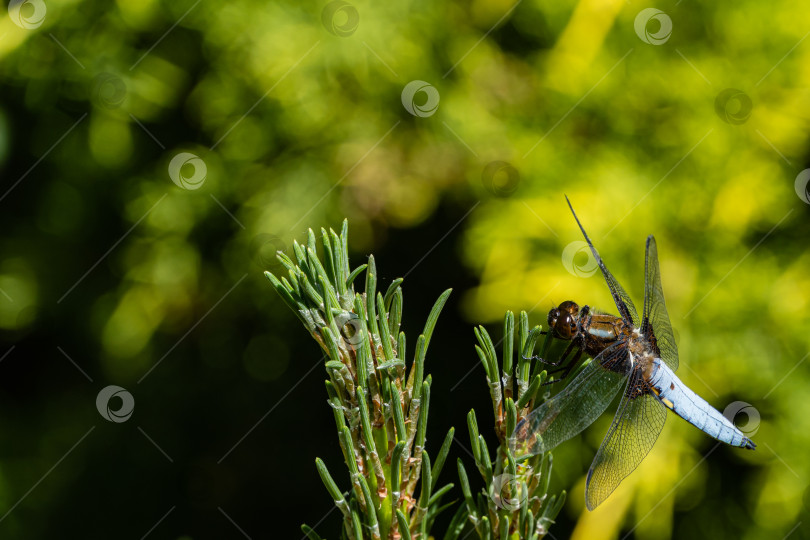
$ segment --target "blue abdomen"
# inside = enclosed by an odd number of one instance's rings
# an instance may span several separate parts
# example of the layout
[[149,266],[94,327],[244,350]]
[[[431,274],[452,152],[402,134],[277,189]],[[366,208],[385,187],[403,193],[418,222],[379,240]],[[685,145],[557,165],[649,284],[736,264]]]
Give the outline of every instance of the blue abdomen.
[[667,407],[684,419],[717,440],[735,446],[752,449],[756,446],[732,423],[719,412],[685,385],[665,363],[656,357],[650,382],[658,392],[658,399]]

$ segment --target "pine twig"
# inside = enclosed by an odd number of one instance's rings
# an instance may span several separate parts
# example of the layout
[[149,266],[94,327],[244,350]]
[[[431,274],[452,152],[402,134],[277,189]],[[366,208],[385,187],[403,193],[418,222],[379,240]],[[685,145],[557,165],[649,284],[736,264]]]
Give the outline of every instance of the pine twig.
[[[306,244],[293,243],[295,261],[281,252],[277,254],[288,275],[280,278],[270,273],[265,274],[286,304],[291,308],[326,354],[327,389],[328,401],[334,413],[339,442],[349,474],[350,488],[342,493],[323,460],[316,460],[316,466],[327,491],[343,515],[344,534],[350,539],[395,540],[409,536],[426,538],[435,517],[450,505],[440,505],[451,484],[434,491],[435,483],[448,454],[453,431],[449,432],[432,467],[425,448],[431,378],[424,372],[427,349],[439,315],[451,291],[447,290],[437,300],[418,339],[413,359],[408,363],[405,356],[405,334],[400,331],[402,312],[402,278],[395,279],[384,293],[378,291],[376,264],[372,255],[367,263],[351,270],[348,256],[348,224],[345,220],[340,233],[321,229],[319,258],[317,236],[309,229]],[[355,283],[365,271],[365,292],[355,293]],[[302,529],[309,538],[320,538],[306,525]],[[419,483],[420,493],[415,495]]]
[[[495,419],[494,428],[498,443],[493,463],[484,437],[480,435],[474,409],[468,415],[468,426],[473,457],[486,486],[476,505],[463,466],[459,460],[459,470],[468,511],[468,520],[474,527],[480,539],[539,539],[546,535],[565,501],[565,490],[558,496],[548,496],[552,457],[550,453],[531,456],[518,462],[509,445],[509,438],[517,425],[540,403],[538,392],[547,375],[544,370],[531,377],[531,356],[541,327],[528,331],[528,317],[526,312],[521,312],[516,336],[514,315],[507,311],[504,321],[503,356],[500,370],[495,346],[485,328],[480,326],[474,330],[478,343],[475,349],[485,369]],[[513,356],[516,337],[520,356],[515,364]]]

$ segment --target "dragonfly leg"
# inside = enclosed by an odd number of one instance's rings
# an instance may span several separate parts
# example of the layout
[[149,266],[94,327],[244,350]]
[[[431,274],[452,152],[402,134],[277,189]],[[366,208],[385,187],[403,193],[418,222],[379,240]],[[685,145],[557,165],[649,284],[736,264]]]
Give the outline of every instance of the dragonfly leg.
[[560,371],[564,371],[560,377],[543,383],[544,386],[556,383],[565,379],[570,373],[574,367],[578,365],[583,353],[582,349],[579,349],[572,359],[565,365],[557,368],[553,370],[548,371],[548,373],[552,373]]
[[[538,360],[542,362],[547,363],[538,355],[526,356],[522,354],[521,355],[522,359],[531,361]],[[544,331],[540,331],[539,334],[541,335],[545,335],[549,333],[550,332]]]
[[550,373],[556,372],[566,368],[565,367],[566,360],[572,352],[575,347],[575,342],[571,341],[557,362],[546,361],[544,360],[542,361],[546,364],[554,367],[557,369],[549,370],[547,371]]

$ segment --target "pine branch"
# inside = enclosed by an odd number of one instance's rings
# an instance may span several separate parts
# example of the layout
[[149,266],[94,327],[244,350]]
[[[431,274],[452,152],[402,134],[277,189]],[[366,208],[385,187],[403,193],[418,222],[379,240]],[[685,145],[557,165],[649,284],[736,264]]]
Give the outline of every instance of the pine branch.
[[[540,402],[539,390],[547,375],[545,371],[531,375],[531,356],[541,327],[528,331],[528,315],[521,311],[517,336],[519,356],[516,365],[514,361],[515,323],[513,312],[507,312],[504,321],[503,356],[500,370],[495,346],[485,328],[481,326],[475,329],[478,345],[474,348],[484,366],[495,418],[494,428],[498,443],[493,463],[484,437],[480,435],[474,409],[468,415],[468,426],[473,457],[486,486],[476,505],[463,465],[459,459],[459,471],[468,511],[468,520],[474,527],[480,539],[538,539],[545,536],[565,501],[565,490],[558,496],[548,494],[552,457],[550,453],[527,457],[519,456],[519,462],[510,447],[509,439],[515,428]],[[548,334],[542,350],[546,351],[551,339]]]
[[[433,462],[425,447],[432,377],[425,375],[426,354],[438,317],[451,291],[445,291],[436,302],[419,337],[410,363],[406,357],[406,337],[400,329],[403,302],[402,277],[393,281],[383,293],[379,291],[374,256],[352,271],[348,257],[348,224],[345,220],[340,234],[322,229],[320,237],[322,256],[318,258],[316,236],[310,229],[306,245],[294,243],[295,262],[280,251],[277,256],[289,274],[281,278],[265,273],[277,291],[326,353],[327,399],[333,410],[339,443],[348,471],[349,488],[342,492],[323,461],[317,458],[316,467],[330,496],[343,515],[343,538],[355,540],[427,539],[436,517],[455,503],[442,505],[442,498],[454,487],[451,483],[437,489],[437,479],[447,459],[455,431],[451,427]],[[537,406],[546,372],[532,373],[531,355],[541,330],[537,326],[529,332],[527,313],[521,311],[516,337],[514,315],[508,311],[504,321],[503,353],[500,368],[495,345],[484,327],[475,328],[478,345],[474,348],[485,369],[495,422],[494,429],[498,444],[493,459],[485,438],[480,434],[474,409],[467,415],[471,446],[476,466],[487,487],[473,494],[462,459],[457,462],[459,482],[463,498],[443,538],[450,540],[459,538],[466,526],[472,526],[480,539],[538,539],[545,536],[565,501],[565,491],[558,496],[548,494],[552,455],[514,456],[508,438],[518,424]],[[356,293],[354,284],[365,271],[365,292]],[[305,524],[302,529],[310,539],[321,538]],[[548,334],[541,350],[545,355],[551,342]],[[516,338],[519,357],[514,359]]]
[[[442,498],[453,486],[448,485],[434,491],[436,480],[446,460],[453,433],[451,428],[432,467],[425,445],[431,378],[424,373],[427,349],[439,315],[451,291],[447,290],[437,300],[417,341],[413,358],[409,363],[405,356],[405,335],[400,329],[402,310],[402,278],[394,280],[383,294],[379,292],[374,256],[369,256],[368,263],[351,270],[348,255],[348,223],[344,220],[341,234],[321,229],[320,240],[322,256],[318,256],[316,235],[310,229],[306,245],[294,243],[295,262],[280,251],[277,256],[289,274],[281,278],[265,273],[284,301],[296,314],[327,355],[326,368],[328,401],[334,413],[339,442],[349,474],[349,489],[342,493],[323,460],[316,460],[317,469],[329,494],[342,513],[345,538],[397,540],[404,537],[427,538],[436,516],[450,505],[441,505]],[[365,271],[365,292],[356,293],[354,284]],[[303,530],[310,538],[319,538],[311,528],[303,526]]]

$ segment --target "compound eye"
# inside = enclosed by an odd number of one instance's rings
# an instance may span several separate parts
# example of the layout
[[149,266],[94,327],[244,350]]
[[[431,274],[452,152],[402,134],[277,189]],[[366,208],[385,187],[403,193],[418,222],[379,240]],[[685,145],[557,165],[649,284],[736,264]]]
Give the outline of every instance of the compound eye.
[[565,312],[559,319],[555,328],[560,337],[564,339],[570,339],[573,335],[573,331],[575,327],[573,317],[569,314]]
[[559,309],[556,308],[549,311],[548,317],[547,321],[550,328],[554,328],[556,324],[557,320],[559,316]]

